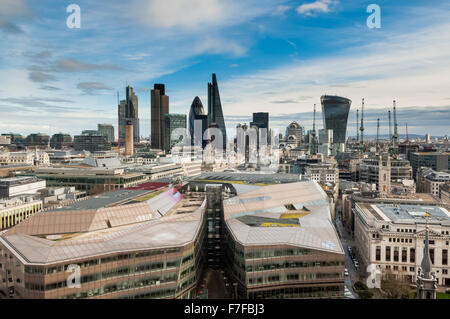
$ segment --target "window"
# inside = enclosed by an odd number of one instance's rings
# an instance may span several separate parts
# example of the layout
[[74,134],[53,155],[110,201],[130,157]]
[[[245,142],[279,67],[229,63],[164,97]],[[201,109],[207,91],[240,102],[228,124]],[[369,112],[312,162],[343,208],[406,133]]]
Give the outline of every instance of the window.
[[386,252],[386,261],[391,261],[391,248],[392,247],[388,246],[386,248],[385,254]]
[[402,249],[402,262],[405,263],[407,262],[407,249],[408,248],[404,247]]
[[432,247],[429,251],[431,261],[434,266],[434,250]]
[[394,262],[398,262],[399,260],[399,247],[394,247]]
[[410,261],[411,263],[415,263],[415,248],[410,248]]
[[447,265],[448,263],[448,251],[447,249],[443,249],[442,252],[442,265]]
[[376,246],[376,261],[381,261],[381,246]]

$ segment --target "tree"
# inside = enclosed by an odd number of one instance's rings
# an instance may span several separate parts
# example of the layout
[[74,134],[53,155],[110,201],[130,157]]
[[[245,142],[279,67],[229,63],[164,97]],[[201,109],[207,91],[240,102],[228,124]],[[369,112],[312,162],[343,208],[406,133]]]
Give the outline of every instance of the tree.
[[405,275],[401,273],[397,275],[390,270],[388,270],[384,275],[381,282],[381,288],[386,294],[388,299],[409,299],[410,297],[411,283],[407,280]]

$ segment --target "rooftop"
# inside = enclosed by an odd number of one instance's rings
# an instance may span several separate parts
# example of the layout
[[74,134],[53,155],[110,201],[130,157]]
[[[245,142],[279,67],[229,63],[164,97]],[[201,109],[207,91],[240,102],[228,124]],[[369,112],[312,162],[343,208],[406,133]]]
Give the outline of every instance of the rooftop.
[[[95,209],[54,211],[38,213],[0,236],[0,241],[9,247],[12,252],[26,264],[51,264],[111,253],[135,251],[180,246],[188,243],[194,240],[199,229],[204,205],[203,198],[193,197],[184,197],[174,189],[170,190],[144,202],[122,206]],[[189,206],[189,214],[185,211]]]
[[319,185],[312,181],[301,182],[260,187],[224,201],[224,207],[225,221],[236,240],[245,245],[290,245],[342,254],[343,250],[336,231],[331,222],[328,197]]
[[419,223],[425,223],[425,213],[430,213],[429,219],[430,223],[434,223],[450,225],[450,212],[448,211],[448,207],[444,207],[424,205],[393,204],[382,204],[358,203],[358,206],[364,210],[364,211],[378,220],[399,223],[410,223],[414,224]]

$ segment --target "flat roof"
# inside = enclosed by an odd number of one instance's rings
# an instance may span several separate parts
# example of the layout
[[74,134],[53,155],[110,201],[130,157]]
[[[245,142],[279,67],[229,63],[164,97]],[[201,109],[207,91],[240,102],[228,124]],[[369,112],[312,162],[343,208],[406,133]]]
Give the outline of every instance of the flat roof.
[[270,173],[262,171],[263,172],[212,172],[204,173],[198,176],[197,176],[192,180],[196,181],[200,181],[204,180],[215,181],[219,180],[222,181],[238,181],[250,183],[287,183],[296,182],[300,181],[300,176],[296,174],[292,174]]
[[430,214],[429,219],[429,223],[441,223],[446,225],[450,225],[450,213],[447,207],[424,205],[403,204],[371,203],[356,203],[367,213],[368,213],[378,220],[397,223],[413,223],[411,224],[419,223],[421,224],[426,222],[425,213]]

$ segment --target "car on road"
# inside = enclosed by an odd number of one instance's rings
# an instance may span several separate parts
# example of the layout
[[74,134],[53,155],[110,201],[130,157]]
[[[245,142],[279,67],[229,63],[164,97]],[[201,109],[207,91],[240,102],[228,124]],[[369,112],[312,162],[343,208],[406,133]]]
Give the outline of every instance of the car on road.
[[348,246],[348,251],[351,252],[352,251],[352,247],[350,246]]
[[349,276],[349,273],[347,268],[345,268],[344,274],[345,276]]

